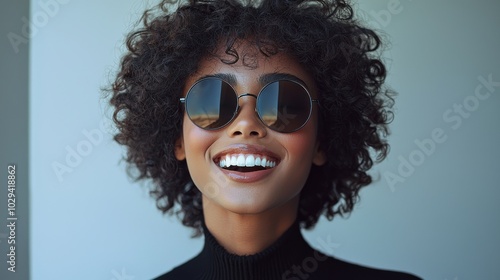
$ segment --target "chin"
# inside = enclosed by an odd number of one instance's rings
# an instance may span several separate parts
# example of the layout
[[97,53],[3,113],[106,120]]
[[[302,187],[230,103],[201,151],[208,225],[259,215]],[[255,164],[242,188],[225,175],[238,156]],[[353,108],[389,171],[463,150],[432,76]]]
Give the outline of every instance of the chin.
[[283,207],[288,209],[288,206],[296,204],[296,197],[298,200],[298,196],[292,196],[290,199],[284,199],[283,195],[278,197],[268,196],[264,193],[255,191],[248,192],[226,193],[219,193],[217,196],[210,198],[211,202],[230,212],[243,215],[262,214],[269,211],[276,210]]
[[248,197],[240,199],[229,199],[231,198],[222,199],[218,201],[213,201],[223,208],[231,212],[238,214],[259,214],[267,211],[277,206],[272,203],[267,203],[262,201],[262,197],[258,198],[251,198]]

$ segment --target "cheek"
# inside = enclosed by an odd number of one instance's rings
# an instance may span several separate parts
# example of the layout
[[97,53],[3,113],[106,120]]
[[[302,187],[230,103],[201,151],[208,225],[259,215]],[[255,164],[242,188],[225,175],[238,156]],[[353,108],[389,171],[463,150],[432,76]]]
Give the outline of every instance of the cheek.
[[294,160],[298,160],[301,162],[310,162],[313,156],[316,143],[316,127],[314,122],[311,122],[302,129],[295,133],[291,134],[284,134],[282,141],[283,145],[286,147],[289,157]]
[[189,119],[185,117],[183,128],[183,135],[186,159],[190,175],[195,184],[198,185],[204,182],[206,176],[207,164],[210,164],[210,156],[208,151],[211,146],[217,139],[217,133],[206,131],[194,125]]
[[184,142],[186,149],[186,157],[188,154],[192,157],[196,157],[203,156],[204,152],[200,154],[200,151],[206,151],[208,147],[209,147],[211,143],[210,139],[213,138],[212,134],[214,134],[200,128],[193,124],[189,118],[185,114],[183,124],[183,132]]
[[295,156],[295,157],[304,155],[310,153],[309,151],[311,150],[314,145],[314,139],[311,138],[313,137],[301,136],[293,136],[283,141],[284,145],[286,145],[288,151],[290,155],[291,156]]
[[283,180],[287,181],[289,185],[293,185],[295,186],[292,191],[300,191],[303,187],[308,177],[312,165],[316,150],[316,126],[312,123],[307,125],[302,129],[295,133],[281,135],[281,142],[286,150],[288,159],[286,163],[288,165],[287,169],[286,176]]

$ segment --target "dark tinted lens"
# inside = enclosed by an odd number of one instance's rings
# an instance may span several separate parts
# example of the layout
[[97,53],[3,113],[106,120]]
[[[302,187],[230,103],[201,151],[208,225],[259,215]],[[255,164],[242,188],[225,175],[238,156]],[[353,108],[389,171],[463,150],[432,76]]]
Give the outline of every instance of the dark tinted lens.
[[260,117],[265,124],[270,128],[276,131],[288,133],[300,129],[307,121],[309,117],[311,109],[311,101],[308,93],[302,86],[297,83],[290,81],[276,81],[266,86],[259,95],[257,103],[257,110]]
[[231,86],[222,80],[215,78],[207,78],[199,81],[191,88],[186,97],[186,109],[189,117],[193,123],[202,128],[207,129],[217,129],[223,127],[231,121],[237,108],[237,98]]

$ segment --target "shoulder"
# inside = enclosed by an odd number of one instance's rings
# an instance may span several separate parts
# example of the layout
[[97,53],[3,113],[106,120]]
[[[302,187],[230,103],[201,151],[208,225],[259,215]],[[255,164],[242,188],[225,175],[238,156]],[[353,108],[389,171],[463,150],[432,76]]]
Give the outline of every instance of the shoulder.
[[318,263],[318,276],[322,276],[316,279],[364,279],[369,280],[369,279],[400,280],[422,280],[422,278],[416,276],[408,273],[389,270],[380,269],[357,264],[331,257],[328,257],[322,264]]

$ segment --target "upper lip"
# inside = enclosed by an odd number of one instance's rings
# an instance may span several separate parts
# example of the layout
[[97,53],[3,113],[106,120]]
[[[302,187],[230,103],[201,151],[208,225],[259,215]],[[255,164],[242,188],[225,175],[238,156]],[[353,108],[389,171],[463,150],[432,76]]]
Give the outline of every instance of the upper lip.
[[228,147],[222,151],[217,153],[212,159],[217,164],[220,158],[228,154],[232,155],[235,154],[251,154],[265,156],[267,159],[272,160],[277,164],[280,162],[281,158],[280,156],[263,146],[258,145],[244,144],[233,144]]

